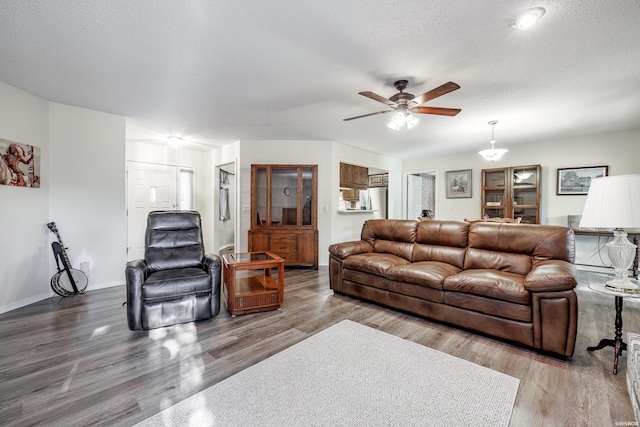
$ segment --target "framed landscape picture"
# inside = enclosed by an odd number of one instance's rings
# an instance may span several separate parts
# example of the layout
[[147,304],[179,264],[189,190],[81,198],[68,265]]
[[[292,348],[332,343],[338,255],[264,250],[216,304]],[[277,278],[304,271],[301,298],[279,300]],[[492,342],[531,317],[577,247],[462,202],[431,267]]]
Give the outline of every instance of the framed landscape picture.
[[557,170],[557,195],[585,195],[588,193],[592,179],[608,176],[608,166],[595,166],[593,167],[563,168]]
[[446,198],[471,198],[472,169],[467,170],[449,171],[445,172]]

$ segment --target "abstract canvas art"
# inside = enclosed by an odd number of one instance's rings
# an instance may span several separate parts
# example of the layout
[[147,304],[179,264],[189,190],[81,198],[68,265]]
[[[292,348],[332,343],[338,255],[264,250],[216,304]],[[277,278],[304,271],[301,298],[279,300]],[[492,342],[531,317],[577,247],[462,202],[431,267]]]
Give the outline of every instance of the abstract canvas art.
[[23,187],[29,187],[40,188],[40,148],[3,139],[0,139],[0,184]]

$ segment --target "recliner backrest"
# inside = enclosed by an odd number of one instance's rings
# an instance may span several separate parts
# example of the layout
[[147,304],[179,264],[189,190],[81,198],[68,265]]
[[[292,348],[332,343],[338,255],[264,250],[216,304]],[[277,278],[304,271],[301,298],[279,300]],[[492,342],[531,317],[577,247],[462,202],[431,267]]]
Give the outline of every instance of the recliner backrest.
[[200,214],[195,211],[156,211],[149,213],[145,238],[145,259],[151,271],[156,271],[192,267],[201,267],[204,254],[204,248],[202,235]]

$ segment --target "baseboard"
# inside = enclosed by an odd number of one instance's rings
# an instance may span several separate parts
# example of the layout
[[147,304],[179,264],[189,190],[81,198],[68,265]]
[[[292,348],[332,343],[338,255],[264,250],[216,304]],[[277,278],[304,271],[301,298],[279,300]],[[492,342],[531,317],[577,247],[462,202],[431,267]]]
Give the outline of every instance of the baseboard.
[[[13,310],[50,298],[55,295],[51,290],[47,293],[39,294],[34,296],[17,301],[4,305],[0,306],[0,314],[6,313]],[[113,282],[109,283],[105,283],[94,285],[88,284],[86,291],[96,290],[100,289],[109,288],[117,286],[121,286],[124,284],[121,282]]]
[[17,301],[4,305],[0,306],[0,314],[1,314],[23,307],[43,300],[51,297],[53,295],[50,293],[43,293],[45,294],[40,294],[27,298]]
[[117,286],[121,286],[125,284],[121,282],[112,282],[110,283],[105,283],[94,285],[93,286],[90,282],[88,285],[86,290],[88,291],[114,287]]

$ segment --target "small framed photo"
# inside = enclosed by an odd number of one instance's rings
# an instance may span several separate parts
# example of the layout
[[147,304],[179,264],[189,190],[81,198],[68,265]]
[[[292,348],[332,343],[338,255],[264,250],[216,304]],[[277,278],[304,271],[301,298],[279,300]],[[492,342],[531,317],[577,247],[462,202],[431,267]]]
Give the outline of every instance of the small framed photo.
[[587,195],[591,184],[592,179],[608,176],[608,166],[595,166],[593,167],[563,168],[557,170],[557,195]]
[[467,170],[449,171],[445,171],[446,198],[471,198],[472,196],[471,189],[472,191],[472,169]]

